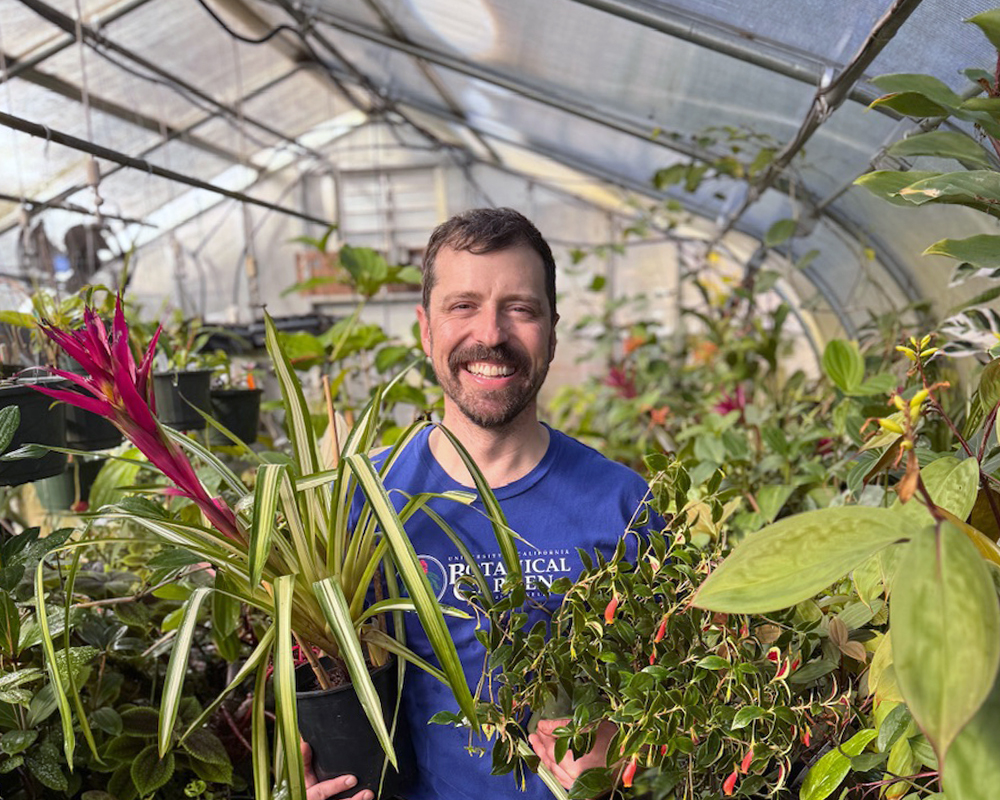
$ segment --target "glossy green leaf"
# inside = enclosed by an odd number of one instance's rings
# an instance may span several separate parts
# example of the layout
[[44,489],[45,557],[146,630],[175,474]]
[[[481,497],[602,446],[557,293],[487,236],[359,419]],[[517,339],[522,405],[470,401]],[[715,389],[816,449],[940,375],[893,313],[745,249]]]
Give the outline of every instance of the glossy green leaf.
[[942,776],[943,784],[948,800],[994,800],[1000,780],[1000,682],[998,678],[982,706],[954,740],[946,755]]
[[766,713],[764,709],[757,706],[744,706],[737,711],[730,726],[732,730],[735,730],[746,727],[754,721],[763,717]]
[[888,509],[861,507],[839,507],[808,512],[783,519],[747,537],[734,550],[709,576],[695,595],[694,604],[711,610],[734,613],[764,613],[791,606],[808,599],[848,573],[884,547],[911,534],[912,530],[903,519]]
[[932,202],[965,205],[985,212],[995,216],[1000,214],[996,207],[1000,202],[1000,173],[987,170],[973,170],[969,171],[946,173],[919,181],[900,190],[900,196],[917,205],[921,205]]
[[857,733],[837,749],[830,750],[809,770],[801,787],[799,796],[800,800],[824,800],[838,788],[850,770],[851,758],[859,755],[877,734],[876,730],[866,729]]
[[914,203],[900,195],[901,190],[913,184],[939,175],[939,172],[915,171],[896,171],[880,170],[867,173],[854,180],[855,185],[862,187],[881,199],[896,205],[910,207]]
[[923,255],[939,255],[956,259],[968,264],[977,269],[995,269],[1000,268],[1000,235],[981,234],[963,239],[942,239],[932,244],[924,251]]
[[949,108],[936,103],[925,95],[918,92],[899,92],[885,95],[870,103],[871,108],[882,106],[889,108],[905,116],[920,118],[947,117],[950,112]]
[[894,666],[898,683],[916,722],[942,758],[957,734],[982,705],[994,683],[1000,663],[1000,607],[989,570],[968,537],[953,525],[944,521],[936,534],[932,526],[921,531],[904,549],[899,568],[905,579],[896,581],[890,617]]
[[788,241],[794,234],[798,225],[794,219],[782,219],[772,224],[769,228],[765,235],[764,242],[767,247],[776,247]]
[[[974,506],[979,486],[979,466],[974,458],[958,459],[950,455],[932,461],[921,469],[921,477],[933,502],[938,506],[962,520],[968,517]],[[912,529],[919,529],[933,523],[933,518],[919,496],[915,495],[911,500],[904,504],[898,500],[893,503],[892,510],[906,519]]]
[[[909,73],[886,74],[873,78],[871,82],[881,91],[894,94],[913,94],[920,95],[936,106],[947,109],[957,107],[963,99],[952,90],[941,80],[930,75]],[[927,114],[923,116],[933,116],[936,114]]]
[[44,599],[46,595],[44,583],[44,560],[40,560],[35,571],[35,596],[41,601],[36,604],[36,614],[39,626],[42,633],[41,641],[45,658],[45,664],[62,723],[63,747],[67,764],[72,764],[75,747],[75,736],[72,713],[65,683],[57,666],[56,654],[48,619],[48,612]]
[[889,155],[906,158],[925,156],[956,159],[963,163],[989,169],[990,163],[983,147],[972,138],[964,134],[952,131],[932,131],[911,136],[896,142],[887,149]]
[[971,17],[966,22],[976,25],[988,39],[995,49],[1000,50],[1000,9],[994,8]]
[[864,361],[856,342],[836,339],[830,341],[825,348],[822,359],[822,367],[831,380],[845,393],[851,393],[860,386],[864,378]]
[[190,652],[194,637],[198,614],[202,603],[211,590],[206,587],[200,587],[193,592],[185,605],[183,617],[174,640],[165,675],[157,732],[158,754],[161,758],[170,750],[185,678],[189,665]]
[[9,657],[16,657],[19,651],[18,645],[20,634],[20,615],[14,600],[7,592],[0,590],[0,652]]
[[397,762],[391,736],[386,726],[380,699],[377,694],[351,616],[348,602],[340,585],[335,578],[330,577],[315,583],[313,588],[328,624],[341,649],[340,655],[346,666],[356,695],[384,751],[395,768]]
[[256,800],[272,800],[267,731],[267,719],[266,694],[267,678],[265,669],[257,669],[251,708],[251,754],[254,791]]

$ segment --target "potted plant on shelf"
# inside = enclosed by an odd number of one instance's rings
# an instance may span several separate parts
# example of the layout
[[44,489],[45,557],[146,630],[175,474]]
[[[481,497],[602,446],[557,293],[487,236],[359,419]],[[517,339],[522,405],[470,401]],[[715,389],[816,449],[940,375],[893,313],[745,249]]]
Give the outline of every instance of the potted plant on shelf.
[[164,425],[183,431],[204,430],[207,421],[201,412],[212,413],[211,384],[213,374],[228,361],[224,353],[204,353],[205,345],[215,330],[204,326],[199,318],[184,319],[179,311],[174,314],[170,324],[157,328],[160,365],[153,376],[153,391],[157,416]]
[[[256,379],[252,370],[247,370],[243,379],[234,378],[231,364],[224,373],[220,385],[212,387],[210,393],[212,418],[223,428],[242,443],[253,444],[257,440],[260,421],[262,390],[256,384]],[[209,443],[218,446],[229,446],[233,444],[232,438],[213,426],[209,434]]]
[[[264,459],[246,448],[245,455],[259,462],[252,490],[203,445],[161,424],[150,409],[151,368],[157,333],[138,363],[131,349],[120,302],[109,333],[95,313],[87,311],[84,329],[72,332],[46,328],[46,333],[87,370],[86,378],[60,372],[89,393],[85,396],[45,389],[48,395],[86,407],[110,419],[173,485],[163,490],[188,499],[200,512],[199,520],[176,516],[144,498],[131,498],[100,510],[100,518],[129,520],[214,567],[216,594],[245,604],[271,623],[261,627],[255,646],[223,694],[182,732],[174,732],[186,664],[200,609],[210,590],[196,590],[186,604],[165,678],[157,743],[161,755],[196,732],[226,695],[254,674],[253,775],[258,798],[270,796],[268,729],[265,690],[273,666],[275,727],[274,775],[293,799],[305,797],[303,767],[299,751],[299,709],[296,703],[294,646],[312,669],[321,688],[334,683],[321,662],[327,658],[347,677],[371,727],[372,788],[378,790],[386,765],[396,768],[395,710],[383,708],[369,671],[397,659],[392,670],[401,682],[405,660],[431,672],[451,687],[463,712],[476,724],[472,696],[442,615],[461,613],[439,605],[404,529],[405,521],[423,508],[430,495],[413,495],[397,514],[367,454],[378,436],[379,391],[349,431],[333,427],[334,456],[324,465],[299,380],[280,345],[275,326],[266,316],[266,344],[281,386],[291,457]],[[73,762],[75,691],[55,667],[56,652],[44,617],[39,619],[46,636],[49,674],[63,719],[67,763]],[[488,486],[456,441],[492,514],[499,547],[512,574],[520,574],[516,548]],[[440,665],[420,661],[392,632],[402,630],[401,613],[417,613]],[[226,497],[212,497],[196,473],[191,458],[220,478]],[[387,467],[423,423],[417,423],[404,433],[387,456]],[[470,554],[467,567],[485,590],[486,580]],[[84,738],[91,742],[86,715],[75,714]],[[471,493],[447,494],[457,502],[472,502]],[[361,773],[357,763],[331,769]],[[351,730],[352,739],[366,735],[364,731]]]
[[65,470],[67,462],[65,453],[42,450],[35,446],[61,448],[66,446],[66,420],[65,405],[55,403],[34,391],[35,387],[63,385],[63,380],[49,376],[28,378],[12,378],[0,381],[0,425],[8,434],[0,436],[0,452],[6,451],[0,458],[0,485],[14,486],[57,475]]

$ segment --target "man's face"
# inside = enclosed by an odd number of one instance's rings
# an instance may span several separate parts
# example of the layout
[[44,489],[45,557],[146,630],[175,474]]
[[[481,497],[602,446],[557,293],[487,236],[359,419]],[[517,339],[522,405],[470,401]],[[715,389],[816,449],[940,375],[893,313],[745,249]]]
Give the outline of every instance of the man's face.
[[417,308],[423,348],[429,356],[446,398],[446,416],[458,412],[483,429],[503,427],[525,412],[534,413],[536,396],[544,381],[556,344],[554,324],[545,290],[544,269],[541,257],[527,245],[481,255],[444,247],[436,256],[434,268],[435,280],[428,309]]

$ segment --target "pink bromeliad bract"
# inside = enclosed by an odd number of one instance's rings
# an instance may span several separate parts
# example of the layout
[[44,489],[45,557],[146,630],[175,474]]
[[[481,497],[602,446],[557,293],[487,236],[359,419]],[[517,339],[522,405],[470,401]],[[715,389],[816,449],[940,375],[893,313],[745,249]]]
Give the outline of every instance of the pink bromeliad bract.
[[85,376],[51,367],[51,372],[75,384],[82,392],[34,386],[36,390],[53,398],[95,413],[111,421],[175,486],[166,492],[187,497],[195,503],[218,531],[231,538],[243,539],[233,511],[219,498],[212,498],[199,480],[191,463],[179,446],[167,436],[156,417],[151,376],[153,358],[160,333],[158,328],[138,365],[129,341],[129,333],[120,296],[117,300],[110,334],[98,314],[91,307],[85,308],[83,328],[68,332],[43,322],[40,329],[85,371]]

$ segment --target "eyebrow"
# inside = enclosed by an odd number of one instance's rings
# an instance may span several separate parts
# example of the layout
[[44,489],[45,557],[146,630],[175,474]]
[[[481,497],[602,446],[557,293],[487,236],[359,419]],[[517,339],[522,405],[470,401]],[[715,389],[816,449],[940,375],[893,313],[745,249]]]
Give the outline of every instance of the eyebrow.
[[[440,302],[443,304],[463,300],[479,300],[483,295],[483,293],[472,291],[458,291],[442,296]],[[502,303],[521,303],[528,304],[540,307],[543,305],[542,301],[530,294],[512,294],[503,297],[500,299]]]

